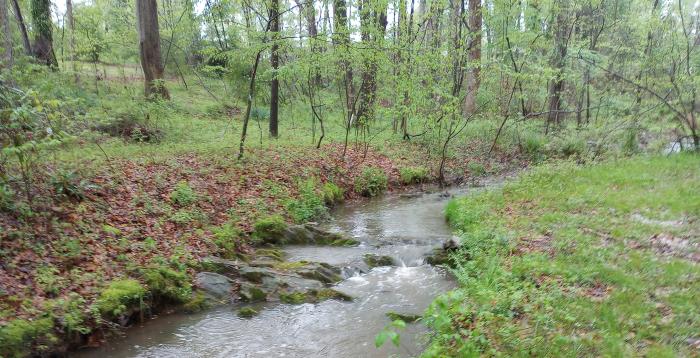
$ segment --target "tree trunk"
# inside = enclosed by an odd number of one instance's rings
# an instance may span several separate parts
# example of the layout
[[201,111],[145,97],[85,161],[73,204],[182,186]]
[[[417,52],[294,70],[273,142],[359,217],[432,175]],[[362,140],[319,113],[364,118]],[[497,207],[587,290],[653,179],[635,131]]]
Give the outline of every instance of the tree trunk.
[[19,5],[18,0],[12,0],[13,7],[20,31],[23,43],[24,50],[27,56],[32,56],[32,50],[31,45],[23,16],[21,12],[21,9]]
[[547,130],[552,125],[559,125],[561,120],[561,93],[564,87],[564,80],[563,76],[567,46],[568,29],[567,16],[566,11],[568,10],[565,1],[559,2],[559,7],[554,27],[555,34],[554,43],[554,54],[552,60],[552,65],[555,71],[555,77],[551,82],[549,88],[549,101],[547,123]]
[[381,43],[385,34],[387,23],[387,16],[386,14],[388,2],[383,4],[378,13],[371,0],[364,0],[360,12],[362,32],[361,37],[364,44],[372,49],[370,56],[365,59],[365,69],[363,73],[363,80],[359,95],[359,106],[357,114],[357,124],[362,125],[366,124],[374,119],[374,109],[376,98],[376,80],[378,69],[378,62],[376,57],[380,55]]
[[136,5],[140,58],[144,76],[144,93],[147,98],[158,96],[164,99],[169,99],[169,93],[163,82],[164,69],[162,64],[158,18],[157,5],[156,0],[136,0]]
[[50,0],[31,0],[31,11],[34,30],[35,34],[34,51],[34,55],[40,63],[44,64],[52,68],[57,68],[58,64],[53,47],[52,29],[53,25],[51,18],[51,4]]
[[481,0],[468,0],[468,9],[469,15],[468,22],[470,34],[470,41],[467,49],[470,68],[467,75],[467,91],[464,102],[464,116],[471,116],[476,109],[476,99],[480,84],[481,56],[482,28],[482,15]]
[[69,59],[70,57],[72,71],[74,72],[74,78],[76,83],[80,82],[79,81],[79,75],[77,70],[77,66],[75,53],[75,23],[73,15],[73,5],[72,0],[66,0],[66,8],[67,24],[69,31],[69,53],[70,51]]
[[277,71],[279,67],[279,56],[278,52],[279,48],[277,41],[279,40],[280,23],[279,14],[279,0],[271,0],[270,17],[270,30],[272,33],[272,38],[273,44],[271,48],[271,52],[270,61],[273,73],[270,88],[271,92],[270,99],[270,107],[269,130],[270,136],[274,138],[278,138],[278,117],[279,95],[279,81],[277,77]]
[[0,26],[2,26],[2,32],[4,40],[2,44],[4,49],[4,53],[2,59],[3,65],[7,67],[12,67],[13,61],[12,32],[11,34],[9,22],[9,14],[6,0],[0,0]]
[[344,73],[344,83],[346,95],[346,109],[348,113],[352,112],[354,105],[354,95],[353,74],[353,70],[347,58],[349,41],[349,35],[346,4],[345,0],[334,0],[334,36],[333,40],[335,45],[340,47],[340,53],[341,59],[339,62],[340,68]]

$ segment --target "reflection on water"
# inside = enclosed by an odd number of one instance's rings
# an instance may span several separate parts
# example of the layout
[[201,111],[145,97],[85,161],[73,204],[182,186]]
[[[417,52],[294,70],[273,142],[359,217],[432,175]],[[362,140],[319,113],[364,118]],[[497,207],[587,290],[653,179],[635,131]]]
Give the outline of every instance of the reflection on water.
[[444,270],[423,264],[423,256],[451,235],[444,219],[445,196],[435,193],[409,199],[392,196],[339,208],[325,228],[347,234],[363,242],[359,247],[290,247],[285,250],[289,261],[301,260],[318,261],[344,266],[360,263],[365,252],[392,256],[399,266],[374,268],[368,272],[352,276],[336,285],[336,289],[355,297],[354,302],[327,301],[317,304],[292,305],[268,303],[258,316],[250,319],[238,318],[234,307],[220,307],[203,313],[190,315],[171,315],[152,320],[141,326],[128,330],[126,338],[114,340],[99,349],[81,352],[78,356],[93,357],[360,357],[414,356],[420,353],[425,340],[426,328],[420,323],[409,325],[401,334],[401,345],[397,348],[388,343],[380,349],[374,348],[375,335],[391,321],[384,315],[390,311],[411,314],[422,313],[436,295],[452,288],[455,284]]

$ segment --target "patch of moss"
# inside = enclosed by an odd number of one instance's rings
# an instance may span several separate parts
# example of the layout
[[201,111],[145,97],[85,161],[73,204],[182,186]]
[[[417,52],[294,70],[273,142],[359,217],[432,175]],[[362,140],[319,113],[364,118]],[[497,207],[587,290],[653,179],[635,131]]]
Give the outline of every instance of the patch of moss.
[[424,182],[428,180],[429,172],[427,168],[423,167],[405,167],[400,169],[399,168],[400,180],[403,184],[413,184],[420,183]]
[[263,242],[271,237],[277,237],[283,234],[285,229],[288,227],[284,219],[279,215],[272,215],[259,219],[254,225],[254,230],[252,234],[253,240],[257,242]]
[[117,317],[125,313],[130,309],[141,305],[146,291],[144,287],[137,281],[132,279],[124,279],[111,282],[107,288],[103,291],[95,302],[95,306],[102,315],[108,318],[112,318]]
[[411,314],[404,314],[393,312],[387,312],[385,315],[392,321],[400,320],[406,323],[412,323],[422,318],[422,316],[421,315]]
[[393,266],[395,261],[389,256],[385,256],[373,254],[365,254],[363,260],[370,268],[378,267],[383,266]]
[[243,307],[239,309],[237,313],[239,317],[246,318],[250,318],[256,316],[259,312],[257,311],[251,307]]
[[267,257],[272,259],[276,261],[282,261],[284,257],[284,253],[280,250],[279,249],[265,248],[260,248],[255,250],[255,255],[258,257]]
[[204,293],[200,291],[197,291],[193,293],[188,302],[183,305],[183,308],[186,312],[193,313],[201,311],[209,307],[209,302],[208,302]]
[[[48,350],[50,346],[57,343],[58,339],[54,334],[54,323],[52,318],[47,317],[31,321],[20,319],[15,319],[0,328],[0,357],[24,357],[29,356],[37,351],[43,351]],[[41,342],[41,344],[37,346],[37,342]]]
[[307,295],[303,292],[295,291],[297,292],[285,293],[280,293],[280,300],[285,303],[292,304],[300,304],[306,302],[307,298]]
[[237,253],[240,242],[241,231],[232,223],[227,223],[212,230],[214,234],[214,243],[217,247],[220,255],[225,258],[229,259],[234,257]]
[[241,288],[240,295],[242,300],[246,302],[256,302],[265,301],[267,298],[267,293],[260,288],[253,285]]
[[359,245],[359,241],[353,239],[347,238],[343,238],[341,239],[337,239],[329,243],[330,246],[354,246]]
[[339,291],[332,289],[328,288],[324,288],[315,292],[315,296],[318,301],[322,301],[330,299],[338,299],[344,301],[352,301],[353,297]]
[[156,267],[143,269],[143,276],[146,284],[154,297],[177,303],[187,302],[190,298],[192,292],[188,277],[185,273],[176,271],[166,267]]
[[276,269],[281,270],[292,270],[297,269],[303,267],[309,263],[306,261],[301,261],[289,262],[285,261],[274,265],[273,267]]

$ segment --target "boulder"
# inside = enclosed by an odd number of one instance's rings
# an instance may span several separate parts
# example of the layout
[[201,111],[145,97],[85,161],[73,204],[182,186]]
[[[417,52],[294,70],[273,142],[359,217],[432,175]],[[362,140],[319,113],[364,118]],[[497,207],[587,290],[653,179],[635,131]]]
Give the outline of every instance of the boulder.
[[309,223],[304,225],[290,225],[281,230],[266,233],[267,237],[262,240],[262,243],[276,245],[319,245],[342,246],[350,246],[360,244],[357,241],[346,237],[338,233],[333,233],[321,230]]
[[367,264],[369,268],[384,266],[394,266],[394,261],[392,257],[388,256],[368,253],[364,255],[363,261]]
[[225,300],[230,299],[233,288],[233,281],[229,278],[220,274],[212,272],[199,272],[195,278],[195,286],[203,291],[208,295],[218,300]]

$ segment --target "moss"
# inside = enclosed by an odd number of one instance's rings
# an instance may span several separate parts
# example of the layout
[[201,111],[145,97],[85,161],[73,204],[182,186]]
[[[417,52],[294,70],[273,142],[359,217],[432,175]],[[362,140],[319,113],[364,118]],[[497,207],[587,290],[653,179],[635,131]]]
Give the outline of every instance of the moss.
[[424,182],[428,180],[429,172],[427,168],[423,167],[407,167],[399,169],[400,177],[400,181],[404,184],[413,184],[420,183]]
[[297,269],[303,267],[309,263],[306,261],[301,261],[289,262],[285,261],[274,265],[273,267],[276,269],[281,270],[292,270]]
[[363,260],[367,265],[371,268],[382,266],[390,266],[394,265],[394,261],[391,257],[373,254],[365,254]]
[[406,323],[412,323],[422,318],[422,316],[421,315],[409,314],[404,314],[393,312],[387,312],[385,315],[392,321],[400,320]]
[[237,313],[239,317],[246,318],[250,318],[256,316],[259,312],[257,311],[251,307],[243,307],[239,309]]
[[[0,328],[0,357],[25,357],[40,351],[48,350],[51,345],[58,343],[57,337],[53,334],[54,328],[54,323],[52,318],[47,317],[31,321],[29,320],[17,319],[13,320]],[[37,346],[37,342],[42,342],[38,345]]]
[[285,293],[280,293],[280,300],[285,303],[292,304],[300,304],[306,302],[307,298],[307,295],[303,292],[295,291],[297,292]]
[[127,312],[132,308],[141,305],[146,291],[144,287],[137,281],[132,279],[124,279],[111,282],[109,286],[103,291],[95,302],[95,306],[102,315],[108,318],[112,318],[117,317]]
[[359,241],[353,239],[347,238],[340,238],[342,239],[338,239],[331,241],[333,242],[328,243],[328,245],[333,246],[354,246],[359,245]]
[[352,297],[346,294],[336,290],[328,288],[324,288],[315,292],[315,296],[318,301],[322,301],[330,299],[338,299],[344,301],[352,301],[353,299]]
[[272,215],[264,218],[259,219],[254,225],[254,230],[252,234],[254,241],[259,242],[263,242],[270,237],[277,237],[283,234],[285,229],[288,227],[284,219],[279,215]]
[[170,199],[172,203],[180,206],[181,207],[185,207],[190,205],[197,201],[197,195],[193,189],[189,185],[186,181],[180,181],[170,195]]
[[386,191],[388,184],[388,177],[381,168],[365,167],[359,176],[355,178],[354,185],[355,192],[366,197],[374,197]]
[[177,303],[187,302],[190,298],[192,292],[188,277],[185,273],[176,271],[166,267],[156,267],[143,270],[143,276],[146,284],[154,297]]
[[476,162],[471,162],[467,164],[467,167],[471,175],[476,176],[482,176],[486,174],[486,169],[484,165],[480,163]]
[[256,257],[267,257],[277,261],[282,261],[284,256],[284,254],[281,250],[277,249],[265,248],[260,248],[255,250],[255,253]]
[[197,291],[193,293],[188,302],[183,305],[183,309],[187,312],[192,313],[202,311],[210,306],[208,302],[204,293],[200,291]]
[[325,182],[322,189],[324,202],[328,205],[333,205],[342,202],[344,199],[344,190],[336,185],[335,183],[331,182]]
[[240,295],[242,300],[248,302],[256,302],[265,301],[267,298],[267,293],[260,288],[255,286],[250,285],[244,288],[241,288]]

